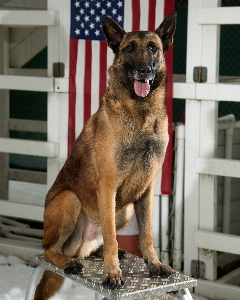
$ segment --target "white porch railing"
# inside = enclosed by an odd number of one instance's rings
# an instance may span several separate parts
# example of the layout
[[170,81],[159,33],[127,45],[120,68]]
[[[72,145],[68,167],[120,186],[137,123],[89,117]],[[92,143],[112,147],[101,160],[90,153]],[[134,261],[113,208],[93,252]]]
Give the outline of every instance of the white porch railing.
[[[8,182],[9,178],[21,177],[20,173],[13,170],[9,171],[9,164],[8,153],[15,153],[47,157],[47,186],[50,187],[66,159],[67,155],[68,105],[68,95],[65,87],[62,88],[61,82],[68,82],[62,78],[53,78],[53,63],[60,62],[64,64],[65,70],[65,76],[68,77],[69,66],[69,45],[68,47],[70,20],[70,14],[65,12],[70,12],[70,1],[63,1],[47,0],[48,7],[45,11],[44,8],[39,9],[40,4],[36,2],[32,3],[33,8],[26,10],[0,10],[0,31],[0,86],[1,100],[0,123],[0,172],[1,177],[0,188],[1,192],[0,203],[0,215],[42,221],[43,219],[43,207],[35,205],[33,200],[33,205],[16,203],[8,201]],[[47,105],[48,117],[47,123],[36,121],[35,128],[39,132],[47,131],[47,142],[11,139],[8,135],[10,128],[16,127],[23,128],[27,131],[32,131],[33,128],[27,129],[33,125],[31,121],[18,121],[9,119],[9,94],[8,90],[18,90],[48,92],[48,101]],[[39,31],[42,37],[47,40],[48,52],[48,66],[47,70],[26,70],[10,67],[9,28],[18,26],[31,28],[35,26],[34,40],[36,37],[36,33],[39,28],[47,28],[47,31]],[[1,238],[0,243],[1,251],[8,253],[10,247],[15,254],[23,255],[30,252],[30,246],[17,245],[14,241],[5,240]],[[41,182],[46,182],[46,177],[41,173],[39,177]],[[27,57],[30,58],[31,49],[25,49],[28,53]],[[29,41],[28,39],[25,48],[29,47]],[[37,250],[33,247],[34,255]],[[31,173],[36,177],[36,172]]]
[[[188,0],[188,30],[186,83],[174,83],[174,97],[186,99],[185,162],[185,189],[184,264],[184,273],[191,275],[191,261],[196,260],[206,263],[205,280],[198,280],[198,286],[196,292],[211,299],[225,299],[238,300],[240,293],[240,288],[229,284],[231,279],[217,281],[217,251],[226,251],[230,253],[240,254],[240,237],[221,233],[217,233],[217,184],[216,179],[217,175],[240,178],[240,160],[216,159],[217,133],[218,128],[217,123],[218,101],[233,101],[240,102],[240,85],[235,83],[219,83],[219,58],[220,24],[240,24],[239,13],[240,7],[221,8],[219,0]],[[198,66],[207,67],[208,73],[207,83],[193,83],[193,68]]]

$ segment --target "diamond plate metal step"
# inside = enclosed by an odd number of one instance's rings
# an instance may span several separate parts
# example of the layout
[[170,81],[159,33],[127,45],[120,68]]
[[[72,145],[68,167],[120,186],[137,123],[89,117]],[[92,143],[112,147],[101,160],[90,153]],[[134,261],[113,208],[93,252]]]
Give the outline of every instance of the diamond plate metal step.
[[[103,258],[92,256],[79,260],[83,265],[83,271],[76,275],[66,275],[63,270],[46,261],[43,257],[43,255],[35,256],[35,261],[38,265],[34,272],[30,281],[27,293],[26,300],[30,300],[32,295],[34,295],[35,287],[38,278],[44,270],[48,270],[52,271],[84,286],[92,290],[96,293],[112,300],[119,299],[123,300],[144,299],[162,294],[166,292],[185,290],[191,287],[195,287],[197,283],[196,279],[191,278],[178,272],[175,272],[167,278],[162,278],[159,276],[150,276],[149,272],[145,264],[143,259],[128,253],[126,253],[123,259],[120,260],[120,265],[125,283],[121,289],[112,290],[106,287],[102,284],[103,268],[104,270]],[[183,298],[187,300],[192,298]]]

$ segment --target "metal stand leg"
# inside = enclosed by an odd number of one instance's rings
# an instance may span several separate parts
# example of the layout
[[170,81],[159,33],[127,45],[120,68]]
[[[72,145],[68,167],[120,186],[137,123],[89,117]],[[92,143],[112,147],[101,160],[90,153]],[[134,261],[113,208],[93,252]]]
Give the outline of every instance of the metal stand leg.
[[40,276],[41,276],[45,269],[40,265],[33,271],[33,272],[29,281],[29,282],[25,298],[25,300],[32,300],[34,296],[36,287],[37,284]]
[[185,300],[193,300],[193,299],[188,289],[186,287],[185,289],[181,289],[180,292],[182,295],[182,299]]

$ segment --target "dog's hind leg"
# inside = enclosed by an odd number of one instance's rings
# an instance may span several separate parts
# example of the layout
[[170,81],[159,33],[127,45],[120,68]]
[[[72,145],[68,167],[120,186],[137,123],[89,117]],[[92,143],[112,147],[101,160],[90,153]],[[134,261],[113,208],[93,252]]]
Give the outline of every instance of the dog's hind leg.
[[154,182],[150,184],[150,185],[140,199],[135,202],[134,203],[135,210],[139,229],[140,248],[142,252],[144,260],[149,270],[150,274],[159,276],[163,277],[167,277],[174,272],[171,267],[160,262],[156,254],[153,246],[152,225],[152,214],[154,195]]
[[131,204],[126,205],[121,211],[116,214],[116,229],[117,231],[124,228],[129,223],[132,218],[134,214],[134,208],[133,203],[129,203]]
[[[74,234],[76,229],[81,211],[81,203],[75,193],[69,190],[65,190],[56,196],[49,204],[45,209],[44,218],[44,230],[43,245],[46,249],[44,255],[45,259],[60,268],[69,270],[70,265],[73,264],[74,269],[76,262],[74,262],[72,257],[76,255],[81,245],[82,240],[81,239],[82,233],[84,229],[79,230],[79,238],[77,242],[73,247],[66,247],[67,242],[70,240],[70,236]],[[64,251],[64,248],[69,248],[71,251]]]
[[[65,273],[71,274],[75,274],[82,270],[82,266],[75,257],[81,243],[81,239],[71,248],[71,251],[64,251],[70,237],[76,229],[81,211],[81,204],[77,196],[72,192],[67,190],[60,193],[47,205],[44,215],[44,230],[43,245],[45,248],[44,256],[46,260],[63,269]],[[62,277],[50,271],[46,271],[36,289],[34,300],[47,299],[55,294],[61,287],[64,280]],[[81,236],[81,232],[78,233],[80,238]]]

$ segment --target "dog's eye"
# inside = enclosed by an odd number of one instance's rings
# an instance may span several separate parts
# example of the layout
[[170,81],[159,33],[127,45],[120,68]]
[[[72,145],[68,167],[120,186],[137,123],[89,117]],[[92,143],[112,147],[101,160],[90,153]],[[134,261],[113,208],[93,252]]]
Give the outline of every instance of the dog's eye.
[[154,53],[156,52],[158,48],[154,45],[151,45],[150,47],[150,51]]
[[130,45],[129,45],[124,49],[128,52],[132,52],[133,51],[133,47],[130,43]]

